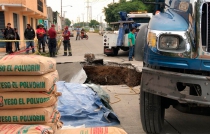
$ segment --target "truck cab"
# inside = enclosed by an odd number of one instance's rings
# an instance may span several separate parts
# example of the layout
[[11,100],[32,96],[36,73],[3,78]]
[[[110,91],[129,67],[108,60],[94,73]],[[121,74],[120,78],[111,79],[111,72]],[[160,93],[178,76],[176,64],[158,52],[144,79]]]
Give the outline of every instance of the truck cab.
[[[197,114],[209,113],[208,107],[210,106],[210,84],[209,80],[210,76],[210,33],[209,29],[210,25],[210,15],[209,11],[210,1],[202,0],[166,0],[163,2],[156,1],[152,4],[159,5],[159,10],[157,10],[148,25],[142,26],[140,31],[137,36],[137,52],[136,59],[143,60],[144,67],[142,70],[141,89],[140,96],[140,112],[142,124],[144,131],[148,133],[160,133],[163,126],[165,110],[171,106],[182,112]],[[146,2],[144,3],[152,3],[152,1]]]

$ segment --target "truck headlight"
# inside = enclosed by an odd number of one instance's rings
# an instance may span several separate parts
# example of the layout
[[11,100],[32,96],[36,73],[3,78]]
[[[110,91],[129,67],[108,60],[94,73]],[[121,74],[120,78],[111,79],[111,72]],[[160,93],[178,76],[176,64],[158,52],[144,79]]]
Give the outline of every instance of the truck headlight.
[[179,45],[179,37],[174,35],[163,35],[160,37],[159,44],[159,48],[161,49],[172,50],[170,49],[174,50],[172,49],[177,49]]
[[156,38],[157,38],[155,33],[149,32],[148,35],[147,40],[149,44],[149,46],[156,47]]

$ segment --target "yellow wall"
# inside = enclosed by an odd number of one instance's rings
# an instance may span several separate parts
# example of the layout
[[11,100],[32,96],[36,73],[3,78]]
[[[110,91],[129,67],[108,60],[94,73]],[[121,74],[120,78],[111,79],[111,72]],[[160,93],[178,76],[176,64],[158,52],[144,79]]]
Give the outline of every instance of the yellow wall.
[[[18,14],[19,18],[19,23],[18,27],[19,33],[21,40],[24,40],[24,30],[26,27],[27,26],[23,26],[23,16],[25,16],[27,17],[27,21],[26,24],[31,24],[31,18],[33,18],[33,27],[35,31],[36,29],[36,20],[42,19],[46,19],[47,17],[47,7],[45,2],[44,4],[44,0],[42,0],[43,2],[43,12],[38,11],[37,6],[37,0],[0,0],[0,2],[3,6],[4,4],[4,10],[3,10],[1,6],[0,7],[0,11],[4,11],[4,12],[5,20],[5,25],[7,25],[7,23],[11,23],[12,28],[14,28],[13,19],[13,13],[14,13]],[[22,42],[20,46],[22,48],[26,47],[25,46],[25,42]],[[5,52],[5,48],[0,48],[0,52]],[[13,50],[15,49],[14,44],[13,42]]]

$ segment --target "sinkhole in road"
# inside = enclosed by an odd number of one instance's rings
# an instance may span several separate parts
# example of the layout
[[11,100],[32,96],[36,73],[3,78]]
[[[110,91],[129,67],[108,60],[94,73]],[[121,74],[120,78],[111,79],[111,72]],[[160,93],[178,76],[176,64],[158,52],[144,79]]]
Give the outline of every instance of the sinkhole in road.
[[132,87],[140,85],[141,76],[141,72],[136,69],[133,65],[129,64],[107,63],[109,64],[101,65],[99,65],[83,64],[83,68],[85,71],[87,75],[87,78],[86,83],[91,83],[103,85],[120,85],[124,84],[128,86]]

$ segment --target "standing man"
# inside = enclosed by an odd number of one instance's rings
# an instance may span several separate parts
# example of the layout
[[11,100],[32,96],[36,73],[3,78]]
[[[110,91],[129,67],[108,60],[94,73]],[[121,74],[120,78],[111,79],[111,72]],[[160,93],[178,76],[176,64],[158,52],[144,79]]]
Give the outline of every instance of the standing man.
[[77,31],[76,40],[79,39],[80,41],[80,28],[78,27],[77,26],[76,33]]
[[32,49],[32,53],[35,53],[34,42],[35,41],[33,41],[35,37],[35,33],[34,29],[29,25],[31,24],[27,24],[27,28],[25,29],[24,36],[26,40],[32,40],[30,41],[26,41],[26,52],[28,55],[29,51],[30,46]]
[[128,38],[129,52],[129,61],[133,61],[133,57],[135,44],[135,36],[136,28],[131,28],[131,32],[128,34]]
[[42,45],[43,53],[45,53],[45,44],[44,40],[45,42],[44,37],[46,33],[44,29],[42,24],[40,24],[39,27],[36,32],[38,41],[39,50],[38,51],[40,52],[41,45]]
[[[15,40],[15,33],[13,29],[11,27],[11,23],[8,23],[6,28],[4,32],[4,36],[6,40]],[[9,54],[13,53],[12,48],[12,42],[6,42],[6,53]]]
[[64,55],[62,56],[67,56],[67,48],[68,48],[69,55],[68,56],[72,56],[70,42],[70,31],[68,31],[68,27],[65,27],[65,29],[63,33],[64,41],[63,40],[64,46]]
[[48,32],[49,38],[49,47],[50,57],[57,57],[55,56],[56,50],[56,37],[57,35],[55,29],[55,25],[53,24],[52,23],[51,27]]

